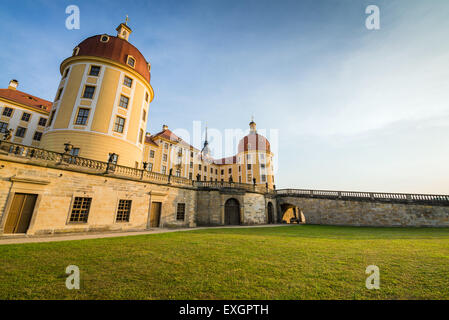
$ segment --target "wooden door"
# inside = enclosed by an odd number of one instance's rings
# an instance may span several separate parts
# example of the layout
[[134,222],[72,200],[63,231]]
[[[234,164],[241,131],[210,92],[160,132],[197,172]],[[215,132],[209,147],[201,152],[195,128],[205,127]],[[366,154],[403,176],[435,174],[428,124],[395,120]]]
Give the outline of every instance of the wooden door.
[[157,228],[159,227],[160,223],[161,209],[162,203],[160,202],[152,202],[151,207],[151,208],[150,227]]
[[273,224],[274,222],[273,206],[271,202],[269,202],[268,205],[268,224]]
[[37,195],[33,194],[26,194],[16,193],[14,197],[9,211],[7,220],[5,224],[4,231],[5,234],[22,233],[26,233],[29,227],[32,216],[37,198]]
[[229,199],[225,204],[225,225],[240,225],[240,208],[239,203],[237,200],[233,199]]

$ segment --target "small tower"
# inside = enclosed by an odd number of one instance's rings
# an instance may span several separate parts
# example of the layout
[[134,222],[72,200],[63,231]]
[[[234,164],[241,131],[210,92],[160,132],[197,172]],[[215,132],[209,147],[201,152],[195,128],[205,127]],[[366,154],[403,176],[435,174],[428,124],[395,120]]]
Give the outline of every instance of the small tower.
[[132,32],[131,28],[128,25],[128,19],[129,21],[128,15],[125,20],[125,23],[121,23],[117,28],[117,37],[118,37],[127,41],[128,41],[129,37]]
[[15,90],[17,90],[17,88],[19,84],[20,83],[16,80],[15,79],[11,80],[9,84],[8,89]]
[[204,143],[203,149],[201,150],[201,154],[202,158],[203,156],[207,157],[205,158],[210,157],[210,150],[208,146],[209,145],[208,140],[208,128],[206,124],[205,142]]
[[250,133],[257,133],[256,127],[256,123],[254,121],[254,116],[253,116],[251,121],[249,125],[250,127]]

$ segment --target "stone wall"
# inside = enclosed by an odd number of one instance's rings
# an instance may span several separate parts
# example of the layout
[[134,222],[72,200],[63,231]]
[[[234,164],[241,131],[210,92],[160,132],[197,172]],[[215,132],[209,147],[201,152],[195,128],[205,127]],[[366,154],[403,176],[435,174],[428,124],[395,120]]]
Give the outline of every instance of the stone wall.
[[281,197],[278,199],[279,205],[293,205],[303,212],[307,224],[338,225],[361,226],[397,226],[404,227],[408,226],[415,227],[449,227],[449,207],[445,206],[416,204],[394,203],[387,203],[372,201],[337,200],[321,199],[314,199],[294,197]]
[[[85,173],[46,167],[17,162],[12,162],[0,160],[0,233],[2,233],[11,202],[15,193],[29,193],[38,195],[32,219],[27,234],[45,234],[73,232],[119,230],[141,230],[147,228],[151,202],[162,202],[160,227],[196,227],[195,216],[197,204],[196,191],[192,188],[167,186],[117,178],[111,176]],[[92,201],[87,223],[73,223],[69,222],[72,204],[75,197],[91,197]],[[130,217],[130,222],[116,222],[116,215],[118,203],[120,199],[132,201]],[[177,221],[177,203],[185,203],[185,220]]]
[[[12,157],[0,154],[0,234],[2,234],[15,193],[34,194],[38,196],[27,235],[77,232],[141,230],[148,229],[151,215],[151,203],[158,202],[162,203],[161,210],[160,227],[175,227],[216,226],[224,225],[225,205],[229,199],[236,199],[240,205],[241,225],[265,224],[267,220],[267,204],[270,200],[276,209],[275,196],[251,191],[230,188],[210,189],[199,189],[192,186],[180,186],[163,183],[151,183],[104,173],[93,173],[87,169],[63,164],[59,165],[41,160]],[[69,221],[75,197],[86,197],[92,199],[87,223],[74,223]],[[131,200],[130,222],[115,222],[119,200]],[[185,203],[185,220],[177,220],[177,207],[179,203]]]

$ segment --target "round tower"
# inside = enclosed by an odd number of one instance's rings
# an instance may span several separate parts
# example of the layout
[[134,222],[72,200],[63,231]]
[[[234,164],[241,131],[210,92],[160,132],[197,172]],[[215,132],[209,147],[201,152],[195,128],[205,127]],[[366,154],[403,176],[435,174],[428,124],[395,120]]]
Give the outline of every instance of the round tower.
[[136,168],[139,164],[142,156],[150,102],[154,99],[154,92],[150,82],[150,72],[151,66],[138,49],[128,42],[129,37],[132,31],[126,23],[121,23],[117,29],[117,37],[105,34],[94,36],[86,39],[73,49],[73,55],[62,62],[60,69],[62,78],[57,91],[52,111],[41,142],[41,147],[48,150],[59,152],[64,152],[64,144],[69,143],[73,146],[72,152],[77,156],[107,162],[111,153],[118,155],[117,164]]
[[267,185],[271,190],[274,186],[273,157],[269,141],[263,136],[257,133],[257,126],[253,119],[249,125],[250,129],[249,134],[240,140],[238,147],[238,155],[239,163],[242,167],[241,171],[243,176],[243,182],[250,183],[254,183],[254,178],[257,184]]

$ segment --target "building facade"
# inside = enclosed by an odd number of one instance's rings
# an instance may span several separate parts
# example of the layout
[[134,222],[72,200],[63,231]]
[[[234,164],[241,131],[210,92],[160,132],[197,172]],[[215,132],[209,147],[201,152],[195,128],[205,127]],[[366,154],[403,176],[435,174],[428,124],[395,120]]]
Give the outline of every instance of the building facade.
[[7,89],[0,89],[0,130],[3,135],[0,147],[0,234],[46,234],[74,232],[114,230],[142,230],[155,227],[194,227],[198,225],[247,225],[277,222],[272,161],[273,156],[268,140],[257,133],[255,121],[251,121],[249,134],[241,140],[234,156],[217,160],[211,156],[207,135],[201,151],[175,135],[165,124],[161,131],[153,134],[146,132],[149,119],[149,109],[155,95],[151,84],[151,64],[138,49],[128,41],[133,30],[125,23],[118,26],[116,36],[102,34],[87,38],[74,48],[72,56],[64,60],[60,66],[61,78],[52,103],[17,90],[18,82],[13,79]]
[[[257,132],[255,121],[250,122],[250,133],[241,140],[235,156],[221,159],[212,159],[206,138],[203,149],[199,150],[178,137],[165,124],[160,132],[153,134],[146,132],[148,122],[150,105],[154,98],[154,91],[150,83],[151,77],[151,65],[139,50],[128,41],[132,31],[128,25],[123,23],[118,26],[116,36],[102,34],[87,38],[74,48],[72,56],[62,62],[60,68],[61,77],[53,103],[25,94],[28,103],[24,105],[14,87],[18,83],[13,79],[9,88],[0,90],[0,102],[3,96],[14,97],[5,102],[0,131],[5,132],[12,127],[15,131],[12,142],[32,146],[55,152],[66,152],[67,145],[71,155],[104,162],[111,161],[119,165],[200,181],[228,182],[263,185],[271,189],[275,187],[273,164],[273,157],[268,140]],[[22,122],[25,113],[31,113],[31,123]],[[9,112],[8,102],[19,112]]]

